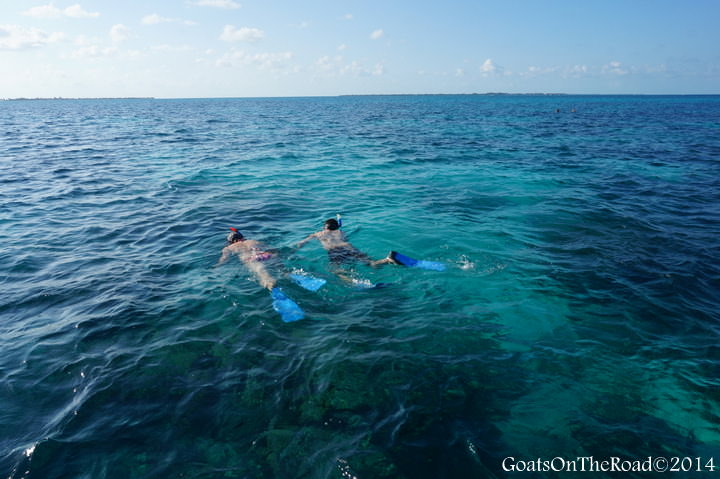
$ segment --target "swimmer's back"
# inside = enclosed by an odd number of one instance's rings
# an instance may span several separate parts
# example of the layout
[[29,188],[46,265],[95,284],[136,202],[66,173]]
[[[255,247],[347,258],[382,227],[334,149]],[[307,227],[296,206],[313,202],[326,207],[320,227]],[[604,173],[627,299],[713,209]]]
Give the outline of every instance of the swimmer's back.
[[326,250],[331,250],[337,248],[352,248],[351,244],[347,242],[344,234],[339,230],[325,230],[317,233],[317,238]]

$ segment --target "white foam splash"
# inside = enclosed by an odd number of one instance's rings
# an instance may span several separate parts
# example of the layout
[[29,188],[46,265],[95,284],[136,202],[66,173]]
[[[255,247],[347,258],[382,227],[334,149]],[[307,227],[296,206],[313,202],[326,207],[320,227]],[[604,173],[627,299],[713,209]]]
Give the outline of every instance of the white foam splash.
[[352,283],[357,287],[362,288],[372,288],[374,287],[373,283],[366,279],[352,279]]
[[25,449],[24,453],[26,457],[30,458],[34,452],[37,445],[38,444],[33,444],[32,446],[26,449]]
[[475,269],[475,263],[469,258],[465,255],[462,255],[459,260],[458,263],[460,269],[465,270],[470,270]]

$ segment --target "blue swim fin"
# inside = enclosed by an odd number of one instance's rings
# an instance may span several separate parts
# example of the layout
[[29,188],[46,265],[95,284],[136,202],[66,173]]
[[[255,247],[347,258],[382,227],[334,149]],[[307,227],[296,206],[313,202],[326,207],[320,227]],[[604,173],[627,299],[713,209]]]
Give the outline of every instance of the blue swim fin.
[[273,307],[280,315],[283,322],[293,322],[304,318],[304,313],[300,307],[291,299],[284,294],[279,288],[276,287],[271,290],[271,296],[273,299]]
[[404,266],[425,269],[439,271],[444,271],[446,268],[445,264],[438,262],[422,260],[417,260],[401,254],[391,250],[389,257],[396,263]]
[[317,278],[307,274],[302,274],[292,273],[288,275],[292,280],[300,286],[307,290],[315,292],[321,288],[325,285],[327,281],[321,278]]

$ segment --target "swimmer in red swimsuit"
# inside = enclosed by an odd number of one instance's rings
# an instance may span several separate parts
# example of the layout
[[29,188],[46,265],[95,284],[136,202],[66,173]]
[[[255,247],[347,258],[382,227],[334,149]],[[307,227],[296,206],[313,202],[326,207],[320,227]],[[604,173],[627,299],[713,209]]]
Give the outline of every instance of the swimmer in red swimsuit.
[[247,268],[253,272],[262,286],[271,291],[275,286],[276,280],[268,272],[263,262],[275,257],[275,254],[266,250],[260,242],[247,239],[239,232],[235,228],[231,228],[232,232],[227,236],[228,245],[223,248],[221,256],[217,264],[219,265],[225,263],[232,254],[236,254],[241,261],[245,264]]

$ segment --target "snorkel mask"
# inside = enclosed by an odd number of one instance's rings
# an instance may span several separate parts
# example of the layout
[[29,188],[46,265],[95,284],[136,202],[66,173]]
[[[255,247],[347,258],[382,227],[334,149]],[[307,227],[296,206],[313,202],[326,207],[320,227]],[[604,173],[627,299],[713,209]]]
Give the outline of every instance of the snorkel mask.
[[244,237],[236,228],[230,227],[231,233],[228,234],[227,239],[228,243],[234,243],[238,241],[243,241]]

